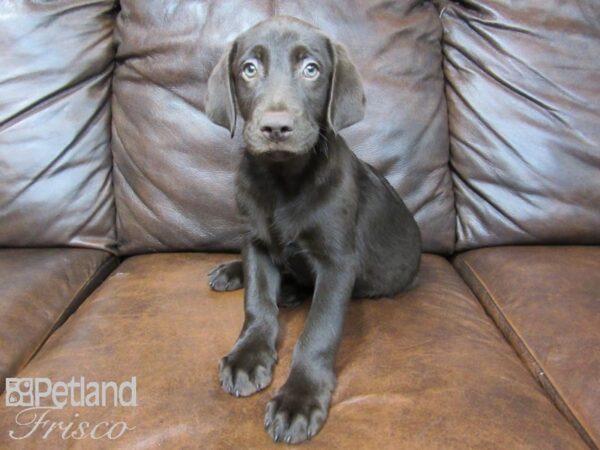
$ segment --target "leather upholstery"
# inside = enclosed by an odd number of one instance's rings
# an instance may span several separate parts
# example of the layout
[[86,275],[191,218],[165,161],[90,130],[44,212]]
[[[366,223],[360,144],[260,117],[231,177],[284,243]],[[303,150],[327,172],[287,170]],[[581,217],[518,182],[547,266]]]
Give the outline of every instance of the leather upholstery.
[[176,2],[152,0],[142,1],[122,0],[116,31],[118,63],[113,84],[113,148],[115,164],[115,182],[120,248],[124,255],[152,251],[238,249],[240,230],[234,206],[234,175],[240,155],[240,131],[232,142],[226,130],[211,123],[203,113],[206,84],[209,74],[228,43],[250,26],[274,14],[292,15],[313,23],[347,46],[364,79],[367,98],[366,120],[342,132],[360,157],[382,170],[416,215],[428,251],[451,252],[454,242],[454,207],[448,165],[447,119],[441,68],[441,28],[436,9],[428,1],[392,2],[373,0],[325,2],[318,0]]
[[[394,299],[355,301],[351,304],[337,365],[339,378],[330,416],[322,432],[302,448],[416,449],[421,448],[538,448],[583,449],[585,444],[536,383],[450,264],[439,256],[424,255],[418,287]],[[159,254],[128,258],[53,336],[19,376],[44,376],[56,380],[85,376],[88,381],[125,381],[136,375],[138,407],[120,408],[70,408],[53,411],[47,419],[69,421],[125,421],[136,429],[109,443],[112,448],[274,448],[262,426],[264,405],[287,374],[293,348],[306,316],[307,307],[281,311],[280,352],[273,384],[265,392],[239,400],[223,392],[217,380],[217,363],[235,341],[243,320],[242,291],[219,293],[208,290],[205,274],[217,263],[235,258],[231,255],[201,254]],[[11,442],[6,431],[14,428],[15,408],[0,408],[0,447],[21,448],[106,448],[108,440],[62,440],[56,432],[43,441],[39,436]]]
[[600,247],[506,247],[471,251],[456,258],[455,265],[509,340],[564,413],[592,446],[600,447],[600,257]]
[[117,264],[116,258],[103,251],[84,249],[0,249],[0,393],[4,390],[6,377],[13,376],[28,362],[48,337],[109,273]]
[[451,158],[456,195],[458,250],[483,246],[522,243],[600,243],[600,126],[600,57],[600,5],[595,0],[532,0],[516,3],[509,0],[466,0],[459,2],[446,1],[441,15],[444,28],[444,72],[446,77],[451,141]]
[[102,249],[114,249],[116,242],[114,222],[115,216],[111,176],[109,96],[114,53],[112,34],[113,29],[112,0],[93,1],[65,0],[52,2],[4,0],[0,4],[0,139],[0,246],[22,247],[75,246]]
[[[274,448],[262,428],[264,405],[286,377],[293,349],[309,305],[281,312],[280,360],[272,386],[257,396],[239,400],[225,394],[217,383],[217,363],[235,341],[243,319],[242,291],[222,294],[208,290],[205,274],[216,264],[236,256],[185,253],[137,256],[127,260],[89,298],[85,299],[117,263],[104,249],[115,252],[117,227],[120,250],[126,254],[156,251],[238,249],[239,228],[233,203],[233,177],[240,151],[240,132],[232,142],[226,131],[209,122],[203,112],[207,77],[224,48],[241,31],[272,14],[292,14],[317,25],[347,46],[364,79],[368,99],[366,119],[342,132],[359,156],[382,170],[415,213],[428,251],[451,253],[458,223],[458,249],[509,243],[600,242],[600,127],[600,57],[600,10],[594,0],[529,0],[518,4],[504,0],[438,0],[442,22],[427,0],[337,0],[220,1],[122,0],[118,16],[114,0],[2,1],[0,8],[0,247],[79,246],[88,249],[0,249],[0,393],[6,376],[123,381],[136,375],[139,406],[131,408],[94,407],[52,410],[49,419],[70,423],[125,420],[136,429],[118,440],[62,440],[59,432],[18,441],[9,438],[18,409],[4,406],[6,398],[0,394],[0,448]],[[424,255],[418,287],[394,299],[352,302],[338,362],[339,381],[329,419],[323,431],[304,447],[402,449],[437,448],[583,448],[600,446],[598,378],[600,255],[599,247],[537,248],[480,249],[457,257],[454,263],[519,355],[515,353],[450,264],[439,256]],[[453,174],[449,173],[448,119],[450,128]],[[520,355],[539,382],[529,376]],[[445,74],[449,116],[443,90]]]

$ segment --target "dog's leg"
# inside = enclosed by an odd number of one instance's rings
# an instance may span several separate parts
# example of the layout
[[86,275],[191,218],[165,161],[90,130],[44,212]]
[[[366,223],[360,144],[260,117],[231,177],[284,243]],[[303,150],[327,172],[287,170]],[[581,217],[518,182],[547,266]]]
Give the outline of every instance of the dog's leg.
[[246,279],[245,300],[245,321],[239,337],[229,354],[221,360],[219,368],[219,376],[223,389],[230,394],[237,396],[248,396],[263,389],[270,384],[272,376],[272,370],[277,358],[275,345],[278,331],[278,325],[277,318],[278,308],[276,303],[279,292],[281,277],[279,269],[275,266],[266,251],[255,244],[250,242],[243,251],[244,266]]
[[309,439],[317,433],[326,419],[331,395],[335,385],[335,359],[341,336],[346,308],[350,298],[355,278],[353,270],[330,266],[318,269],[313,301],[304,330],[294,350],[292,366],[287,381],[267,405],[264,425],[274,441],[283,441],[287,443],[296,443]]
[[243,287],[243,268],[242,261],[233,261],[221,264],[211,270],[208,274],[209,281],[208,283],[212,290],[219,291],[230,291],[240,289]]

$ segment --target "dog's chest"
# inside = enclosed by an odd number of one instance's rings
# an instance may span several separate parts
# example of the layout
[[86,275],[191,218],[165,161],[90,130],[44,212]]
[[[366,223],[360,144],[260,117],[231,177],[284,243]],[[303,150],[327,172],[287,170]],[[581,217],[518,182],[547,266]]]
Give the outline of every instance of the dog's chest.
[[274,259],[284,264],[288,261],[294,259],[300,254],[307,255],[311,253],[312,249],[309,245],[311,216],[309,208],[299,203],[279,201],[270,208],[264,208],[261,212],[257,211],[248,219],[252,222],[248,224],[257,239],[265,244]]
[[266,234],[265,238],[273,245],[278,247],[283,250],[286,246],[293,245],[297,246],[301,244],[302,238],[308,228],[309,216],[308,211],[300,205],[283,203],[276,206],[264,216],[264,226],[266,230]]

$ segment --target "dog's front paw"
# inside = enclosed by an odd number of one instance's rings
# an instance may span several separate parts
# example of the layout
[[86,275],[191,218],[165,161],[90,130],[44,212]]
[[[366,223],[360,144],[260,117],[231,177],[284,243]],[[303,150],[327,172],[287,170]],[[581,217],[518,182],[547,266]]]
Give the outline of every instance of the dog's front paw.
[[267,405],[264,424],[267,432],[275,442],[284,442],[290,444],[300,443],[309,439],[316,435],[323,425],[327,416],[331,394],[330,389],[310,385],[293,385],[288,382],[271,400]]
[[221,264],[211,270],[208,274],[209,281],[208,283],[211,288],[216,291],[230,291],[240,289],[243,287],[243,267],[241,261],[233,261],[231,262]]
[[244,396],[249,396],[267,387],[271,382],[273,368],[277,358],[275,350],[270,350],[266,346],[254,345],[242,345],[237,348],[235,348],[226,356],[221,359],[219,366],[219,379],[224,390],[230,394],[237,397]]

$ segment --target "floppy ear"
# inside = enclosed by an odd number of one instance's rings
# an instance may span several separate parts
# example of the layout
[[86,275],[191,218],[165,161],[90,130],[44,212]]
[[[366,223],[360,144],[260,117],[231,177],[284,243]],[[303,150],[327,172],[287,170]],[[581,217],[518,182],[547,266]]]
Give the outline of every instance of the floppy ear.
[[235,44],[231,44],[224,53],[213,70],[208,80],[205,111],[209,119],[216,124],[228,129],[233,137],[236,125],[236,110],[234,88],[231,70],[231,64],[234,52]]
[[329,42],[333,63],[333,71],[331,81],[327,114],[328,124],[336,134],[342,129],[350,126],[359,121],[364,117],[365,107],[365,97],[360,76],[356,68],[349,58],[346,50],[342,45]]

